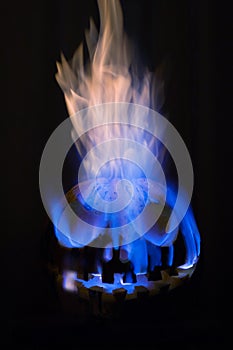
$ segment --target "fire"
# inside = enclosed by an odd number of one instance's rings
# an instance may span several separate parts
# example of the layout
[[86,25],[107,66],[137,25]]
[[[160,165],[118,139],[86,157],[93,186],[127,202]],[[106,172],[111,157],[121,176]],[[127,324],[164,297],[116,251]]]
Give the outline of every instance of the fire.
[[[102,178],[102,182],[108,179],[126,179],[139,178],[144,174],[131,164],[125,165],[125,161],[119,159],[119,153],[122,159],[127,159],[137,156],[137,151],[132,144],[120,143],[110,149],[96,147],[105,140],[123,139],[132,140],[147,147],[162,162],[164,155],[164,150],[156,139],[144,130],[136,129],[131,125],[132,112],[128,111],[127,115],[121,118],[121,123],[118,122],[117,111],[112,111],[112,105],[101,110],[91,109],[92,106],[98,106],[111,103],[127,103],[155,108],[155,102],[159,100],[155,91],[160,91],[161,97],[162,83],[154,90],[155,76],[145,69],[142,80],[136,75],[136,65],[134,61],[130,43],[123,29],[123,17],[120,2],[111,0],[98,0],[100,16],[100,31],[98,32],[92,20],[90,22],[90,28],[86,33],[86,39],[89,55],[89,61],[84,63],[83,44],[81,43],[74,55],[72,60],[68,63],[62,54],[61,63],[57,63],[58,71],[56,78],[64,93],[68,111],[74,127],[73,136],[74,141],[87,130],[88,119],[81,115],[78,119],[73,117],[80,111],[87,109],[93,120],[98,120],[100,128],[90,128],[82,144],[76,141],[76,147],[82,159],[83,178],[79,178],[80,182],[96,178]],[[106,157],[106,151],[112,161],[104,167],[98,169],[98,164],[103,162]],[[142,168],[148,167],[148,163],[152,164],[146,154]],[[134,113],[133,120],[143,118],[139,113]],[[116,122],[114,127],[110,127],[110,122]],[[127,195],[127,187],[122,188]],[[88,160],[84,156],[89,152]],[[111,186],[113,192],[116,184]]]
[[[86,41],[90,59],[87,65],[84,64],[83,44],[80,45],[74,55],[72,60],[69,64],[62,54],[61,63],[57,63],[58,71],[56,77],[59,84],[64,92],[67,106],[70,116],[85,108],[105,103],[114,102],[128,102],[143,105],[147,107],[156,108],[155,103],[156,98],[155,91],[152,92],[155,76],[145,69],[143,79],[139,79],[135,71],[136,68],[130,44],[123,29],[123,20],[122,11],[118,0],[98,0],[100,16],[100,28],[99,35],[92,19],[90,22],[90,29],[86,33]],[[162,88],[157,86],[157,91]]]
[[[164,265],[162,249],[166,248],[166,266],[173,266],[175,250],[174,245],[180,231],[187,251],[184,264],[179,265],[177,277],[183,277],[185,268],[190,276],[200,254],[200,236],[192,211],[184,191],[176,196],[172,186],[165,181],[162,173],[165,169],[163,163],[165,148],[161,140],[166,140],[169,152],[173,150],[169,143],[169,136],[176,140],[177,151],[175,159],[179,166],[180,182],[184,181],[185,165],[192,172],[192,168],[185,153],[181,155],[183,144],[167,122],[159,122],[160,118],[155,112],[163,101],[163,82],[158,80],[156,76],[144,68],[143,78],[138,76],[131,45],[124,31],[122,11],[118,0],[98,0],[100,16],[100,28],[99,33],[91,19],[89,29],[86,33],[86,41],[90,60],[84,63],[83,43],[79,46],[70,63],[61,55],[61,63],[57,63],[58,70],[56,78],[64,93],[66,104],[73,127],[72,138],[82,159],[76,187],[67,194],[68,202],[76,214],[81,217],[79,224],[63,219],[63,226],[59,226],[60,217],[65,218],[65,209],[60,205],[53,194],[49,200],[49,210],[54,213],[50,216],[56,221],[55,230],[59,243],[68,248],[96,247],[104,248],[103,254],[95,264],[99,266],[88,272],[93,276],[85,281],[73,269],[64,271],[63,281],[65,289],[76,290],[80,282],[82,288],[101,287],[107,294],[122,286],[130,294],[135,293],[135,287],[143,286],[151,290],[158,290],[158,285],[148,273],[152,273],[158,267]],[[106,280],[103,266],[112,262],[118,250],[119,271],[112,272],[112,283]],[[165,284],[175,283],[176,277],[170,277],[164,270],[161,278]],[[161,213],[157,222],[150,222],[153,212]],[[98,238],[103,243],[95,245]],[[48,190],[45,185],[43,192],[47,194]],[[84,224],[87,219],[92,226]],[[192,188],[192,182],[186,181]],[[144,220],[139,218],[144,213]]]

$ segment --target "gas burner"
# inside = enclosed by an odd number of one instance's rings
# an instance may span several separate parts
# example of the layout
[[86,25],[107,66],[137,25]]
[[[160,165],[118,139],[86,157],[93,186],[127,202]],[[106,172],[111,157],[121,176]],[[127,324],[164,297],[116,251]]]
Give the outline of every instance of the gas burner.
[[[47,262],[63,299],[72,298],[71,308],[75,309],[76,303],[90,303],[93,314],[104,315],[111,314],[110,310],[112,305],[117,308],[120,304],[166,293],[188,280],[194,272],[200,253],[200,236],[190,204],[193,186],[193,172],[191,160],[184,142],[172,124],[158,112],[163,102],[163,91],[164,81],[160,78],[160,70],[156,76],[144,68],[138,77],[138,66],[123,27],[123,17],[119,0],[99,0],[100,22],[99,34],[92,20],[86,33],[87,55],[84,55],[83,44],[78,49],[69,63],[62,55],[56,78],[63,92],[70,117],[58,126],[48,141],[42,156],[40,171],[40,187],[43,203],[53,224],[47,238]],[[72,184],[64,192],[63,181],[63,165],[69,151],[74,146],[77,155],[72,160]],[[167,163],[168,159],[175,170],[174,188],[167,179]]]
[[[113,314],[109,310],[116,309],[118,304],[124,302],[141,300],[142,297],[151,298],[162,293],[168,293],[175,288],[187,283],[195,270],[199,255],[199,234],[190,208],[175,233],[171,233],[169,238],[165,231],[171,210],[170,206],[166,203],[162,214],[157,222],[150,231],[129,244],[115,247],[106,244],[106,248],[98,248],[91,244],[77,248],[75,246],[68,248],[67,241],[61,233],[52,227],[49,231],[46,239],[47,243],[47,255],[49,271],[55,279],[57,287],[63,299],[76,298],[81,302],[89,303],[91,307],[91,314],[108,317]],[[102,215],[83,204],[78,184],[72,188],[66,195],[67,201],[74,211],[79,211],[79,215],[86,219],[96,222],[94,218]],[[100,235],[106,227],[112,226],[111,217],[103,214],[104,215]],[[141,197],[146,198],[144,190],[148,187],[146,182],[141,179],[137,182],[141,187]],[[161,186],[156,199],[161,198]],[[127,210],[122,212],[123,216],[127,214]],[[135,202],[140,206],[140,199]],[[106,198],[110,194],[105,192]],[[90,188],[90,183],[85,185]],[[81,207],[84,212],[80,213]],[[104,186],[106,190],[106,181]]]

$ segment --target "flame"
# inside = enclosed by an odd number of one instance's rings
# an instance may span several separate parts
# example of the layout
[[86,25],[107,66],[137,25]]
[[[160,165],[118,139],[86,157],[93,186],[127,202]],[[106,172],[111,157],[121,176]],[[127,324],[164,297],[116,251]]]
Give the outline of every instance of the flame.
[[[164,83],[159,77],[161,73],[160,69],[154,75],[145,68],[142,76],[138,74],[131,45],[124,31],[122,11],[119,0],[97,0],[100,14],[100,27],[99,34],[92,19],[90,22],[90,27],[85,36],[89,55],[89,61],[85,62],[84,57],[83,43],[81,43],[70,62],[65,59],[64,55],[61,56],[61,63],[57,63],[58,71],[56,75],[57,81],[64,93],[67,109],[74,127],[73,137],[84,167],[86,176],[82,181],[91,179],[96,176],[96,168],[97,158],[104,159],[106,154],[109,150],[105,148],[92,155],[89,151],[106,140],[119,138],[135,141],[150,149],[161,164],[164,157],[164,150],[159,142],[151,135],[142,130],[117,124],[110,128],[107,122],[109,109],[101,110],[105,115],[98,113],[98,109],[88,109],[92,107],[110,103],[126,103],[144,106],[158,111],[163,103],[164,97],[163,91]],[[169,246],[168,264],[172,266],[173,254],[173,242],[177,235],[177,229],[168,238],[164,233],[164,227],[160,228],[159,225],[146,234],[144,238],[125,246],[121,251],[122,260],[129,259],[133,265],[134,272],[140,275],[147,272],[148,264],[148,254],[150,258],[150,265],[151,269],[161,264],[161,257],[160,246]],[[114,179],[121,178],[136,181],[135,187],[138,191],[143,186],[139,184],[142,174],[136,172],[133,165],[125,164],[125,160],[119,160],[117,151],[111,149],[111,154],[117,159],[110,166],[102,169],[99,175],[103,184],[101,188],[108,187],[108,194],[115,191]],[[183,221],[185,243],[188,251],[184,268],[191,266],[196,262],[199,255],[199,248],[200,244],[199,235],[192,212],[191,207]],[[72,117],[82,110],[88,110],[92,115],[93,119],[98,118],[100,126],[103,119],[103,125],[88,132],[81,147],[77,141],[77,136],[82,135],[87,128],[87,121],[84,113],[80,114],[80,119]],[[135,149],[122,145],[123,149],[121,153],[127,160]],[[106,247],[104,260],[109,261],[113,257],[111,248]],[[142,189],[137,200],[147,203]],[[145,157],[143,164],[151,171],[149,159]],[[151,179],[159,181],[154,173]],[[84,156],[89,152],[90,155],[87,161]],[[156,186],[156,197],[159,192],[159,186]],[[68,242],[63,240],[63,245],[69,246]],[[141,115],[134,115],[134,118],[141,118]],[[156,198],[148,198],[152,203]],[[92,197],[94,202],[96,198],[94,193]],[[96,231],[97,236],[102,228]],[[132,115],[128,115],[129,121]],[[136,199],[133,204],[137,205]]]
[[[163,82],[158,82],[158,74],[152,74],[146,69],[141,80],[136,73],[136,66],[133,60],[133,54],[130,48],[130,43],[123,29],[123,17],[119,0],[99,0],[98,3],[100,15],[100,28],[99,35],[92,19],[90,21],[90,28],[86,33],[86,41],[88,49],[90,61],[85,65],[84,61],[83,46],[81,42],[70,63],[68,63],[63,55],[61,57],[61,63],[57,63],[58,72],[56,78],[65,95],[65,99],[70,116],[85,108],[100,104],[112,102],[128,102],[143,105],[151,108],[158,109],[163,100]],[[153,88],[155,84],[156,79],[156,90]]]
[[[159,77],[161,73],[161,67],[155,75],[145,69],[142,76],[137,73],[137,68],[131,45],[124,31],[122,11],[119,0],[98,0],[100,16],[100,29],[98,33],[93,20],[90,20],[90,28],[86,32],[86,40],[89,56],[89,62],[84,62],[83,42],[78,48],[71,61],[67,62],[63,54],[61,56],[61,63],[57,63],[58,71],[56,75],[57,82],[63,90],[68,111],[74,128],[72,137],[82,160],[85,174],[81,182],[96,177],[96,171],[97,157],[101,161],[104,157],[106,149],[97,152],[91,156],[90,152],[88,160],[84,159],[85,155],[97,145],[104,141],[118,138],[136,141],[145,146],[154,154],[161,163],[164,158],[165,150],[159,142],[154,137],[142,130],[117,124],[110,128],[108,113],[112,115],[112,110],[107,109],[100,111],[89,107],[120,102],[141,105],[158,110],[163,102],[163,82]],[[122,161],[115,160],[108,169],[103,169],[99,177],[109,178],[123,178],[132,177],[136,170],[131,165],[126,167]],[[82,116],[78,118],[71,118],[83,109],[88,109],[88,113],[92,115],[92,120],[98,120],[103,126],[89,131],[81,145],[76,141],[87,129],[87,118]],[[127,159],[136,151],[129,146],[122,145],[123,150],[119,150],[119,145],[116,151],[110,150],[109,154],[117,159],[120,152],[123,157]],[[123,122],[129,122],[133,111],[129,111],[128,116],[124,116]],[[133,115],[134,120],[143,116]],[[149,159],[145,159],[145,163],[149,163]],[[141,174],[136,177],[139,178]]]

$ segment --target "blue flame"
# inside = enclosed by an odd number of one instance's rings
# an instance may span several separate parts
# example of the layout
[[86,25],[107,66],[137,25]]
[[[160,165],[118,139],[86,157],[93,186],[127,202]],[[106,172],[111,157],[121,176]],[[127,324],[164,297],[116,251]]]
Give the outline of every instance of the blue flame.
[[[188,268],[196,264],[200,254],[200,235],[194,215],[191,205],[189,205],[188,209],[185,215],[180,224],[180,230],[182,234],[184,241],[186,249],[186,258],[185,263],[181,266],[184,268]],[[176,197],[174,186],[170,185],[167,192],[167,202],[173,209]],[[185,192],[183,196],[183,201],[186,201]],[[173,253],[171,253],[171,264],[172,262],[172,257]],[[183,204],[181,201],[181,207]]]
[[[54,222],[56,236],[60,244],[68,248],[79,248],[90,245],[95,240],[102,237],[107,229],[113,230],[112,236],[108,235],[109,241],[105,241],[102,247],[106,248],[104,260],[111,261],[113,255],[110,246],[121,250],[121,259],[130,262],[134,274],[145,274],[148,270],[153,271],[154,267],[163,266],[162,255],[162,249],[167,248],[166,266],[173,266],[176,253],[175,244],[178,235],[182,236],[186,251],[186,256],[182,266],[183,270],[197,263],[200,252],[200,235],[188,198],[190,193],[186,193],[170,183],[166,182],[166,173],[162,153],[162,143],[147,130],[130,125],[112,123],[110,129],[105,125],[98,127],[98,135],[95,134],[96,128],[91,129],[87,135],[88,140],[101,135],[101,130],[105,132],[105,139],[111,130],[111,145],[114,151],[112,156],[107,147],[106,139],[95,145],[93,153],[88,152],[92,144],[85,143],[86,138],[83,146],[90,158],[85,155],[79,167],[84,169],[83,175],[87,175],[87,168],[92,173],[96,174],[94,179],[88,175],[83,182],[77,181],[77,191],[71,192],[71,198],[63,203],[53,197],[49,204]],[[135,223],[136,219],[148,207],[155,209],[156,205],[162,205],[165,201],[165,213],[161,214],[163,224],[155,221],[148,229],[146,220]],[[62,233],[58,228],[60,219],[67,207],[68,203],[77,216],[91,227],[89,232],[68,220],[62,220]],[[145,111],[145,118],[148,124],[149,117],[152,112],[133,106],[118,105],[114,108],[120,108],[119,112],[121,116],[121,107],[124,111],[130,112],[127,116],[135,116],[133,112],[137,110],[136,116],[141,115],[141,111]],[[129,227],[127,235],[134,235],[134,239],[125,244],[120,241],[121,236],[113,233],[120,230],[124,225]],[[165,139],[178,137],[175,149],[178,154],[182,150],[183,144],[172,128]],[[119,199],[129,196],[129,202],[118,211],[110,210]],[[161,119],[165,123],[161,116],[154,115],[154,129],[160,128]],[[175,163],[183,164],[183,157],[173,159]],[[84,184],[87,195],[84,196],[80,189]],[[121,187],[121,197],[118,191],[118,184],[125,182]],[[186,176],[184,167],[180,167],[179,172]],[[98,201],[102,203],[102,210],[96,208]],[[131,277],[128,273],[125,277],[128,282]],[[82,240],[76,239],[78,235],[82,235]],[[171,144],[168,148],[169,153],[173,148]],[[180,223],[173,225],[176,220]],[[162,170],[164,178],[160,175]],[[177,180],[182,182],[179,176]],[[101,156],[101,160],[97,157]]]
[[[144,236],[139,238],[132,243],[114,248],[107,247],[104,249],[103,260],[107,262],[113,258],[113,249],[120,249],[120,261],[123,263],[130,262],[134,274],[139,275],[146,274],[148,270],[151,271],[157,266],[162,266],[162,251],[163,247],[167,248],[166,266],[173,266],[174,262],[174,255],[177,254],[175,248],[176,236],[169,240],[169,235],[165,232],[160,233],[161,235],[166,237],[161,244],[154,244],[153,232],[149,235],[145,234]],[[184,217],[179,226],[177,235],[182,235],[186,253],[185,261],[179,267],[183,269],[188,269],[197,263],[200,253],[200,235],[191,206],[190,205]],[[77,244],[70,238],[61,234],[62,233],[55,229],[55,232],[60,244],[68,248],[77,247]],[[176,192],[174,186],[170,185],[167,192],[166,202],[172,210],[176,200]],[[130,273],[126,273],[125,277],[125,281],[129,283],[132,279]],[[114,216],[110,215],[107,220],[112,220],[112,225],[115,225]],[[156,236],[158,234],[156,226],[152,228],[152,230]],[[102,224],[104,229],[104,226],[106,215],[104,215]],[[91,207],[86,207],[86,211],[91,211]],[[139,208],[134,208],[134,212],[139,212]],[[119,280],[117,283],[113,282],[114,286],[119,285]],[[146,202],[144,193],[142,193],[142,197]],[[100,267],[100,273],[102,272]],[[135,203],[138,204],[137,200]]]
[[[82,275],[73,271],[63,271],[63,288],[68,291],[77,293],[79,289],[85,288],[98,287],[106,293],[112,294],[115,290],[122,289],[127,291],[127,295],[131,296],[137,293],[137,288],[144,287],[150,290],[157,289],[156,282],[148,280],[148,271],[152,271],[156,268],[162,268],[163,263],[162,258],[162,249],[166,248],[166,266],[170,267],[174,266],[174,256],[180,253],[176,251],[176,239],[178,235],[182,236],[186,254],[183,263],[176,267],[179,271],[178,277],[182,278],[190,273],[190,269],[194,268],[198,260],[200,253],[200,234],[195,219],[191,205],[190,205],[182,221],[180,222],[177,235],[170,239],[166,232],[159,233],[166,238],[161,240],[161,244],[155,244],[156,239],[153,238],[153,229],[155,235],[158,235],[156,225],[152,229],[152,233],[147,234],[128,244],[114,248],[106,246],[103,250],[102,261],[108,263],[113,259],[114,253],[114,249],[119,251],[119,260],[123,265],[130,264],[131,270],[120,273],[114,273],[114,278],[113,283],[106,283],[102,281],[102,275],[103,271],[100,261],[99,264],[98,273],[90,273],[91,277],[87,281],[82,279]],[[166,204],[173,210],[177,198],[176,187],[171,184],[168,187],[166,195]],[[63,235],[55,229],[56,236],[61,244],[69,248],[77,247],[77,244],[70,238]],[[147,197],[142,188],[136,192],[146,206]],[[81,205],[85,206],[86,212],[91,212],[93,209],[82,202]],[[114,219],[114,215],[109,215],[108,220],[113,220],[112,225],[115,225]],[[141,210],[137,208],[131,208],[135,215]],[[102,226],[106,225],[106,213],[103,217]],[[161,277],[161,281],[162,285],[166,285],[167,281]],[[186,197],[184,192],[183,201],[185,201]],[[138,206],[138,200],[133,203]]]

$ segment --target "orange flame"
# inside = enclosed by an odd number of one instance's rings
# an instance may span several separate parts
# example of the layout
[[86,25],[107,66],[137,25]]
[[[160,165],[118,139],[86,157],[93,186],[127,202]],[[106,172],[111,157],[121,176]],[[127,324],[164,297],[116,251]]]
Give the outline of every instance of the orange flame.
[[56,78],[65,95],[65,99],[70,116],[85,108],[105,103],[114,102],[128,102],[142,105],[158,110],[163,102],[163,82],[158,79],[159,74],[152,74],[145,69],[143,80],[134,73],[133,56],[129,41],[123,29],[123,16],[119,0],[98,0],[100,16],[100,28],[99,35],[92,19],[90,21],[90,29],[85,33],[90,62],[84,65],[83,44],[81,43],[69,64],[63,55],[61,57],[61,63],[57,63],[58,72]]

